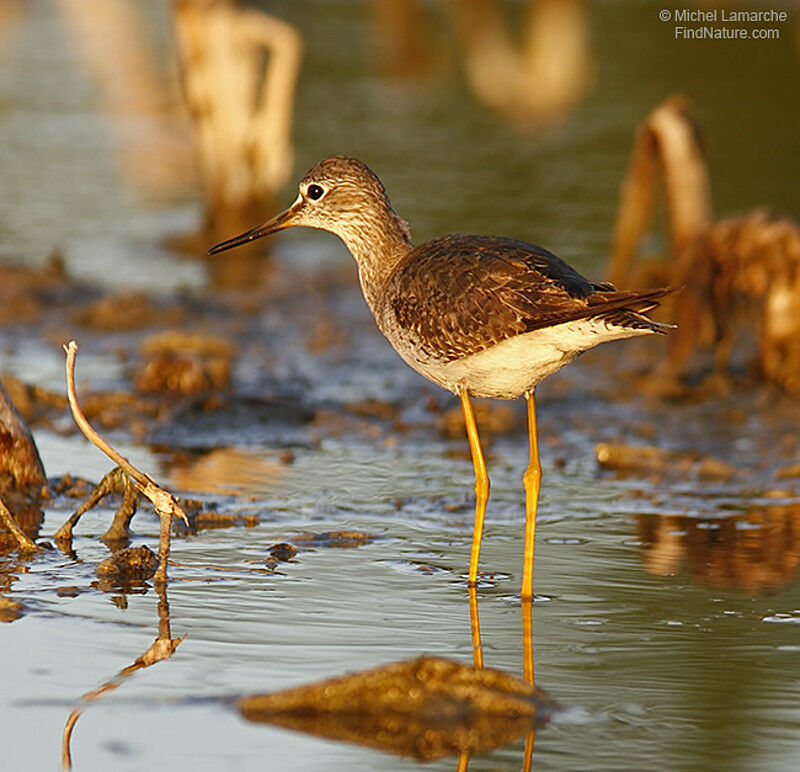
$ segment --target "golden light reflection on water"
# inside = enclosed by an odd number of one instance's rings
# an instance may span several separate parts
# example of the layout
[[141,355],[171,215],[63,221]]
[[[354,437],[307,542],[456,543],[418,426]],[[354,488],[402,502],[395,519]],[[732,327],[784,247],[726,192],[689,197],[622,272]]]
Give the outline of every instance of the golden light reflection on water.
[[[456,229],[468,221],[474,229],[518,234],[568,249],[580,259],[596,261],[603,252],[631,127],[651,104],[677,87],[688,85],[703,112],[718,151],[719,187],[725,207],[745,208],[758,200],[793,207],[793,154],[785,152],[797,102],[788,100],[777,109],[781,77],[768,77],[770,60],[773,74],[788,66],[777,46],[763,46],[763,55],[741,56],[742,68],[724,52],[735,52],[734,47],[668,48],[662,26],[654,35],[647,13],[632,4],[586,4],[593,18],[592,34],[602,58],[603,78],[575,121],[566,121],[567,132],[554,132],[545,139],[532,135],[510,141],[504,121],[480,126],[466,105],[470,102],[451,97],[459,90],[443,86],[434,93],[442,106],[440,114],[426,106],[423,99],[410,99],[413,110],[396,109],[390,90],[374,82],[371,73],[351,70],[359,41],[353,32],[364,7],[351,4],[321,4],[304,34],[315,35],[308,53],[317,57],[304,72],[304,112],[298,122],[304,133],[301,152],[307,160],[342,146],[348,151],[355,135],[361,148],[367,148],[376,166],[386,169],[387,176],[398,178],[400,198],[403,184],[407,192],[403,210],[429,234]],[[578,532],[586,546],[566,541],[545,546],[543,563],[537,578],[565,595],[541,609],[539,633],[546,646],[564,653],[559,674],[559,690],[572,690],[571,698],[593,704],[629,700],[628,683],[620,687],[622,673],[638,681],[629,692],[652,713],[642,737],[627,735],[621,723],[569,738],[548,732],[536,744],[551,765],[589,768],[606,754],[614,754],[612,764],[625,767],[638,752],[652,752],[660,741],[665,766],[711,766],[703,753],[719,753],[731,765],[764,763],[755,755],[739,760],[724,736],[725,731],[747,738],[747,744],[762,754],[769,743],[788,755],[793,732],[776,730],[776,715],[793,715],[795,700],[791,690],[792,663],[780,651],[792,647],[792,624],[763,625],[757,617],[768,606],[731,603],[729,608],[744,610],[745,619],[736,617],[734,643],[725,642],[726,627],[711,623],[711,635],[684,635],[680,642],[670,635],[662,638],[657,626],[667,593],[660,592],[668,582],[644,578],[637,557],[633,557],[634,570],[630,571],[616,540],[595,560],[578,565],[574,555],[595,548],[603,530],[576,517],[565,524],[563,534],[554,523],[545,521],[545,530],[573,539]],[[50,185],[41,185],[26,145],[18,140],[22,132],[38,138],[34,158],[47,160],[47,152],[80,157],[82,147],[96,140],[90,131],[66,132],[69,154],[57,143],[53,129],[67,117],[69,126],[76,115],[69,91],[75,88],[52,71],[39,85],[55,82],[68,108],[44,108],[29,97],[47,88],[32,87],[30,79],[3,99],[13,107],[4,114],[15,131],[5,133],[7,147],[20,146],[19,160],[8,159],[15,192],[8,200],[23,201],[4,213],[9,234],[5,250],[25,253],[19,238],[33,221],[48,240],[68,241],[73,228],[119,238],[118,223],[136,221],[129,211],[112,211],[99,205],[113,198],[106,187],[97,183],[98,154],[93,146],[84,164],[67,167],[68,174],[54,175]],[[700,584],[715,588],[728,588],[756,595],[772,592],[790,584],[797,570],[796,518],[790,508],[758,507],[745,514],[712,520],[642,515],[636,520],[645,541],[644,559],[649,571],[658,576],[685,570]],[[264,637],[292,628],[292,634],[312,647],[290,657],[298,678],[315,662],[320,650],[312,648],[319,637],[321,616],[306,617],[294,608],[295,590],[304,584],[283,582],[283,595],[272,586],[249,582],[250,595],[245,595],[238,577],[218,592],[195,595],[196,608],[212,607],[222,594],[241,617],[228,633],[253,647]],[[246,457],[242,458],[223,449],[175,470],[172,483],[187,490],[233,493],[249,490],[264,493],[263,480],[274,480],[269,469]],[[319,527],[333,531],[353,525],[341,522],[360,513],[353,505],[357,493],[363,509],[373,512],[373,500],[392,500],[401,484],[395,474],[401,452],[391,459],[356,459],[343,467],[350,475],[347,488],[334,502],[341,507]],[[461,537],[453,526],[443,538],[436,507],[423,506],[405,515],[416,527],[398,542],[408,551],[419,552],[423,561],[450,566],[443,553],[451,554]],[[31,613],[24,623],[5,628],[7,642],[13,635],[22,658],[8,657],[15,665],[54,656],[52,643],[44,636],[37,651],[20,633],[30,626],[57,618],[64,629],[69,627],[69,615],[77,610],[88,619],[96,615],[108,630],[107,611],[98,613],[88,592],[79,601],[61,600],[54,615]],[[361,637],[342,657],[342,668],[358,663],[365,640],[392,650],[416,645],[421,634],[413,628],[408,637],[372,638],[362,632],[367,625],[379,629],[371,610],[360,610],[349,622]],[[52,675],[26,670],[18,677],[10,671],[7,679],[8,713],[16,721],[25,719],[14,703],[17,694],[23,697],[52,686]],[[387,540],[376,539],[374,548],[385,560],[376,565],[367,558],[360,565],[360,581],[386,581],[385,566],[394,566],[394,532],[403,533],[403,524],[389,519]],[[687,624],[708,614],[710,592],[683,588],[675,598],[675,615]],[[20,40],[18,19],[39,14],[32,3],[0,1],[0,34]],[[584,484],[593,491],[591,483],[580,477],[564,481],[564,497],[581,499],[578,515],[608,514],[606,505],[580,489]],[[352,578],[352,568],[331,560],[326,563],[319,550],[313,571],[300,561],[290,569],[307,581],[320,564],[332,570],[315,589],[323,599],[331,579],[340,573]],[[603,646],[597,646],[594,627],[569,625],[578,614],[608,622],[615,607],[635,610],[636,623],[623,619],[602,629]],[[222,553],[220,568],[230,572],[247,542],[234,533],[207,542]],[[448,619],[464,611],[461,587],[448,607],[444,592],[431,616],[436,618],[436,631],[447,630]],[[727,96],[713,70],[744,80],[741,91],[756,100],[751,110],[741,110],[741,100]],[[45,595],[36,596],[52,570],[46,559],[32,566],[42,571],[25,586],[24,604],[34,608]],[[292,625],[269,627],[273,620],[265,611],[264,585],[283,602]],[[83,270],[97,278],[127,254],[116,241],[103,254],[102,269],[83,263]],[[150,657],[143,656],[97,691],[103,694],[137,670],[158,660],[160,649],[151,650]],[[397,603],[419,601],[416,573],[393,586]],[[31,566],[22,562],[0,563],[0,587],[4,590]],[[154,165],[139,163],[132,171],[131,181],[135,182],[137,172],[155,183],[176,155]],[[85,179],[99,191],[87,205],[69,205],[69,199],[85,200],[72,194]],[[532,676],[532,632],[529,617],[523,616],[525,666]],[[476,666],[484,664],[475,596],[472,630]],[[439,184],[445,179],[445,191],[474,191],[471,196],[417,195],[417,190],[433,189],[432,180]],[[325,470],[327,477],[309,475],[307,489],[316,491],[331,478],[343,478],[342,468]],[[212,671],[220,654],[219,642],[212,634],[202,663]],[[198,637],[219,631],[210,612],[198,618]],[[363,606],[363,585],[350,581],[347,590],[336,597],[340,614],[351,586],[359,604]],[[552,498],[546,502],[545,515],[571,511],[570,504]],[[81,564],[59,564],[59,573],[82,582]],[[685,731],[686,726],[701,727],[705,721],[712,729],[699,743]],[[725,645],[740,667],[725,666],[718,652]],[[433,577],[424,590],[433,594],[438,582],[448,581],[445,569]],[[758,654],[768,648],[774,655],[769,670],[762,666]],[[501,497],[491,516],[512,517]],[[440,476],[444,480],[459,475],[462,467],[450,464]],[[429,478],[436,462],[428,458],[431,468],[411,470],[416,476]],[[149,746],[159,752],[170,739],[152,737]],[[25,190],[34,190],[36,207],[25,207]],[[786,611],[797,608],[796,595],[781,600]],[[700,72],[701,50],[712,65],[708,72]],[[733,700],[725,689],[735,681],[741,690]],[[334,37],[342,54],[338,60],[327,43]],[[87,251],[79,248],[71,258],[80,266]],[[447,646],[457,635],[437,638],[437,645]],[[52,206],[46,187],[58,192],[53,196],[62,206]],[[584,666],[590,656],[598,663],[595,672]],[[275,661],[263,662],[263,672],[273,665],[270,677],[275,677]],[[462,754],[458,768],[466,769],[470,754]],[[335,647],[343,630],[339,630],[327,640]],[[609,518],[611,526],[620,530],[630,526]],[[96,629],[87,624],[83,633],[88,641]],[[382,534],[380,527],[375,516],[368,527]],[[73,665],[77,668],[90,667],[83,656]],[[100,109],[107,109],[107,94],[100,94]],[[487,648],[486,655],[500,658],[499,649]],[[4,39],[0,58],[13,48]],[[306,249],[314,260],[325,250]],[[695,601],[694,611],[686,611],[687,598]],[[173,640],[159,632],[162,647]],[[281,523],[281,528],[291,533],[294,523]],[[132,41],[138,33],[122,25]],[[663,507],[673,507],[670,497],[662,498]],[[530,765],[530,750],[526,742],[525,764]],[[698,661],[706,672],[695,678]],[[708,676],[719,679],[716,687],[708,685]],[[654,55],[641,58],[642,45]],[[508,544],[518,537],[517,530],[508,535]],[[492,520],[493,527],[503,530],[505,524]],[[516,641],[518,617],[512,616]],[[670,736],[670,721],[679,729]],[[401,614],[403,624],[414,614]],[[136,103],[135,94],[128,92],[131,104]],[[142,250],[136,247],[137,259],[143,259]],[[42,115],[41,121],[29,119],[31,115]],[[484,596],[484,609],[493,602]],[[288,504],[296,512],[296,498]],[[168,260],[158,267],[169,270]],[[383,102],[375,96],[390,94]],[[297,4],[284,4],[293,12]],[[359,341],[360,332],[349,337]],[[345,93],[355,82],[358,88]],[[46,208],[49,217],[39,217]],[[285,470],[275,472],[280,480]],[[755,619],[746,616],[755,609]],[[731,668],[738,678],[730,679]],[[247,681],[233,686],[242,689]],[[14,653],[12,643],[5,651]],[[396,652],[387,659],[403,656]],[[309,758],[317,751],[307,750]],[[110,639],[104,645],[114,647]]]
[[251,495],[254,490],[262,492],[279,485],[285,474],[285,465],[260,453],[233,447],[216,449],[185,464],[177,464],[172,467],[169,474],[169,484],[176,489],[198,493],[222,494],[244,496]]
[[107,123],[116,136],[121,165],[127,179],[137,192],[151,198],[173,198],[190,190],[196,177],[188,124],[180,109],[177,85],[157,60],[156,52],[149,43],[141,8],[125,0],[92,0],[91,4],[76,0],[56,0],[55,4],[78,62],[92,77],[97,86],[100,106]]
[[692,580],[709,587],[746,593],[752,596],[760,596],[778,591],[796,578],[800,564],[800,504],[756,506],[744,514],[711,519],[704,519],[680,515],[636,515],[637,532],[642,542],[642,555],[645,566],[651,574],[666,576],[687,572]]

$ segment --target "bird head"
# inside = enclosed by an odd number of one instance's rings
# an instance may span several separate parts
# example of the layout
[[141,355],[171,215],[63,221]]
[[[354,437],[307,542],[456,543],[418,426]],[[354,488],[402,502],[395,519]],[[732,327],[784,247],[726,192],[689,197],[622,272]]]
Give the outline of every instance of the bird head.
[[361,254],[381,246],[375,242],[385,238],[399,238],[410,244],[408,225],[392,209],[383,185],[378,177],[362,161],[344,156],[337,156],[319,162],[302,177],[299,184],[299,195],[290,207],[266,222],[240,235],[216,245],[208,251],[212,255],[247,243],[290,227],[303,226],[325,230],[340,236],[358,261]]

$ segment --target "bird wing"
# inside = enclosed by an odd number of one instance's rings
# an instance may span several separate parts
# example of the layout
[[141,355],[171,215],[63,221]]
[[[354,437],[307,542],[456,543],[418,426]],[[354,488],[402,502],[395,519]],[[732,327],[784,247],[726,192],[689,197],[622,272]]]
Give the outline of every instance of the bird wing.
[[486,349],[510,337],[573,320],[609,314],[609,323],[616,323],[625,313],[646,311],[658,304],[656,300],[670,290],[618,292],[611,284],[592,283],[559,258],[541,247],[508,238],[457,234],[434,239],[415,248],[398,267],[391,279],[385,295],[385,308],[406,339],[424,354],[438,360],[451,361]]

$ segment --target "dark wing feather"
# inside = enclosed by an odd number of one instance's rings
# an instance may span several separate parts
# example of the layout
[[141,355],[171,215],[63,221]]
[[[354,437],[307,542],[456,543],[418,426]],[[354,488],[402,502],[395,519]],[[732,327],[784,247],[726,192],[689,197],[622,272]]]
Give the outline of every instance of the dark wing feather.
[[657,306],[657,300],[671,290],[655,290],[619,292],[611,285],[590,282],[559,258],[543,248],[509,238],[456,234],[435,239],[416,247],[404,260],[392,276],[384,296],[394,318],[406,337],[425,354],[434,358],[450,361],[484,350],[506,339],[523,333],[573,320],[591,317],[605,318],[611,325],[629,321],[632,328],[650,324],[655,332],[660,326],[638,314]]

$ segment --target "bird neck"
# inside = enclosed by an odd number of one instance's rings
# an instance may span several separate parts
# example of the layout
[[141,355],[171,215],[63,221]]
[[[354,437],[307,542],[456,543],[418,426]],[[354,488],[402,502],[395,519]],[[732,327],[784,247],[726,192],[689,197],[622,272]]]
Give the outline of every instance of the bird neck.
[[400,263],[413,248],[407,223],[391,211],[391,216],[387,218],[360,220],[358,229],[348,229],[338,234],[342,239],[357,262],[360,282],[363,294],[371,311],[376,314],[384,287]]

